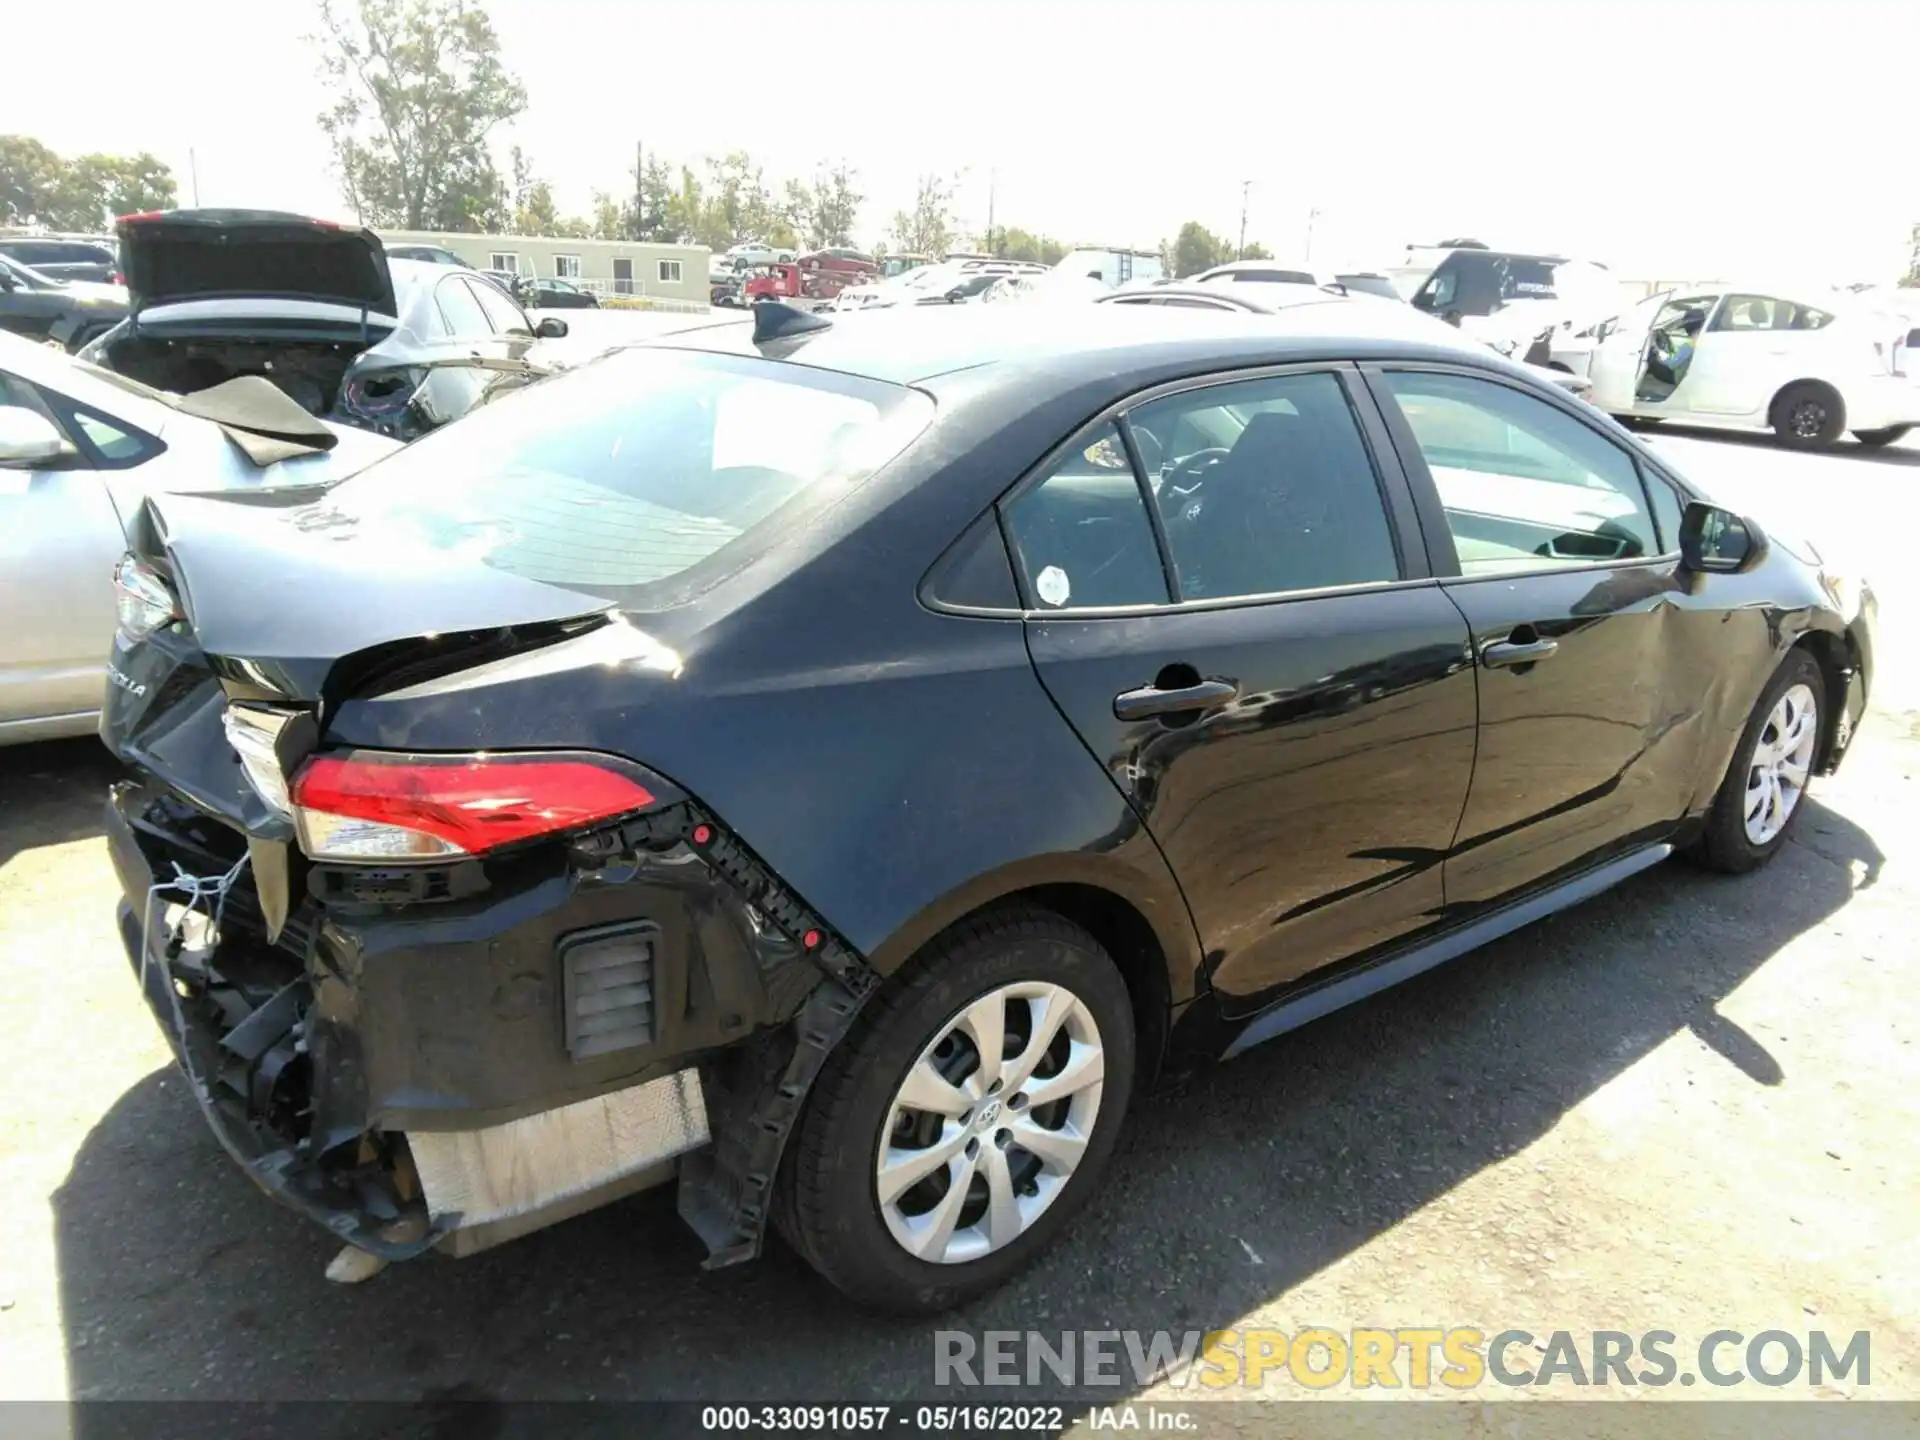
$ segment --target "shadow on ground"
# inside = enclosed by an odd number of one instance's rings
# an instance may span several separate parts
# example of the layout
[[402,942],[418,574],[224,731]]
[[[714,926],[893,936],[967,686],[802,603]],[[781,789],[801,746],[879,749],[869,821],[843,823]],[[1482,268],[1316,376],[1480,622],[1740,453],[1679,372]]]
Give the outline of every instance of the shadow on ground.
[[0,748],[0,866],[23,850],[91,838],[102,834],[101,817],[106,787],[124,772],[117,761],[96,737]]
[[1784,944],[1833,915],[1881,861],[1875,843],[1851,822],[1811,801],[1797,838],[1765,875],[1730,881],[1675,864],[1148,1100],[1137,1109],[1107,1188],[1052,1255],[1004,1291],[943,1322],[885,1320],[852,1311],[777,1243],[760,1263],[708,1275],[666,1192],[638,1198],[467,1261],[416,1261],[349,1290],[322,1281],[331,1248],[322,1233],[259,1196],[219,1151],[181,1083],[161,1070],[136,1083],[90,1133],[54,1203],[72,1394],[78,1397],[489,1399],[571,1398],[894,1399],[931,1395],[935,1329],[1212,1328],[1282,1293],[1550,1129],[1575,1104],[1678,1031],[1689,1030],[1761,1086],[1782,1081],[1782,1061],[1715,1007]]
[[1920,467],[1920,449],[1898,444],[1878,447],[1863,445],[1849,438],[1808,452],[1787,446],[1770,432],[1724,429],[1662,421],[1657,423],[1639,422],[1636,427],[1644,437],[1666,436],[1726,443],[1735,446],[1778,452],[1784,455],[1810,454],[1862,463],[1877,463],[1897,466]]

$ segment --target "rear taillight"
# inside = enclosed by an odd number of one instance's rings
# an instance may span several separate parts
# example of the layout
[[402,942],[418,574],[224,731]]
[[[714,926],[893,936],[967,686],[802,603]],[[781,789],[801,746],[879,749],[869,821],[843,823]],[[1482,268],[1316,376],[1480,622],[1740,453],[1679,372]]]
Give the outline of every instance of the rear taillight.
[[165,625],[182,618],[176,597],[164,576],[136,555],[127,552],[115,567],[114,580],[118,637],[128,644],[144,639]]
[[571,831],[654,806],[657,796],[615,759],[576,753],[428,755],[356,751],[312,756],[294,777],[291,795],[302,850],[312,859],[373,862],[425,861],[481,854],[510,844]]

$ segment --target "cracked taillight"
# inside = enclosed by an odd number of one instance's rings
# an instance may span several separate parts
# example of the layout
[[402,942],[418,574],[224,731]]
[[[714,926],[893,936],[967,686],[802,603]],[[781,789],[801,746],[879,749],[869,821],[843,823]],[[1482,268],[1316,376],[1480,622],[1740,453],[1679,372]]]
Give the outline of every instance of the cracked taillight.
[[292,801],[302,850],[312,859],[385,863],[440,860],[480,854],[524,841],[569,832],[653,807],[657,796],[612,757],[553,753],[434,755],[352,751],[312,756],[293,778]]

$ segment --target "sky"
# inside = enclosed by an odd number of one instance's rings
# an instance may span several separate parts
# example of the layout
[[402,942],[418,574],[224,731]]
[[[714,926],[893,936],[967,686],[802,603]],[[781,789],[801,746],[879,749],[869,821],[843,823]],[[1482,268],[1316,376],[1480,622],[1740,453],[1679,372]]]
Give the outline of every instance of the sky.
[[[973,0],[935,5],[836,0],[665,5],[641,0],[489,0],[508,66],[525,82],[530,107],[498,140],[525,148],[565,211],[587,212],[594,189],[625,192],[637,143],[675,163],[744,148],[779,182],[844,159],[868,197],[855,238],[874,243],[925,172],[959,173],[956,212],[964,230],[984,230],[991,189],[995,221],[1082,242],[1153,247],[1192,218],[1235,240],[1245,196],[1247,239],[1324,268],[1392,265],[1410,244],[1455,236],[1598,259],[1627,279],[1892,280],[1902,269],[1920,208],[1920,0],[1824,0],[1821,4],[1527,0],[1218,0],[1189,9],[1166,0]],[[48,63],[12,64],[0,93],[0,133],[29,133],[63,154],[150,150],[174,167],[184,203],[200,204],[283,208],[349,219],[315,118],[324,100],[308,35],[317,27],[311,0],[90,0],[83,34],[59,6],[32,5],[6,21],[7,49]],[[85,62],[50,63],[73,45]]]

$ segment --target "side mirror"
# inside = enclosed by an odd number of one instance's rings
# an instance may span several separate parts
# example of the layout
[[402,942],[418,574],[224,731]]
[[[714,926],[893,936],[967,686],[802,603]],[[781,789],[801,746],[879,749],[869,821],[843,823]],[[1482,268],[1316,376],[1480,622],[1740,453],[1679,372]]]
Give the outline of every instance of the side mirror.
[[959,303],[964,297],[964,288],[956,286],[948,291],[945,297],[948,303]]
[[0,292],[10,292],[14,290],[18,283],[15,276],[5,267],[0,267]]
[[534,333],[537,338],[548,339],[564,338],[569,332],[569,327],[566,321],[550,316],[541,319],[536,326]]
[[58,463],[79,453],[54,424],[43,415],[20,406],[0,406],[0,468],[31,469]]
[[1749,568],[1758,561],[1764,549],[1764,537],[1753,523],[1728,511],[1700,501],[1691,501],[1684,508],[1680,530],[1679,543],[1683,568],[1702,573],[1735,573]]

